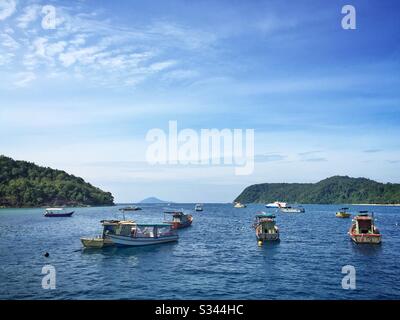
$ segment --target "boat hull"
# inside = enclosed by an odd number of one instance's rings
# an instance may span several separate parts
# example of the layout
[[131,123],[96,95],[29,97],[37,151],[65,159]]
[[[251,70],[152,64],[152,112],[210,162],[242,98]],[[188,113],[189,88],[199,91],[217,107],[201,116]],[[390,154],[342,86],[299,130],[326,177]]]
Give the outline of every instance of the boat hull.
[[117,246],[142,246],[153,245],[172,242],[178,241],[178,235],[173,235],[156,238],[144,237],[137,237],[135,238],[127,236],[113,235],[109,235],[109,236],[113,243]]
[[258,241],[278,241],[279,239],[279,233],[265,234],[267,233],[260,233],[262,234],[257,234],[256,237]]
[[262,230],[261,225],[260,225],[256,227],[256,237],[258,241],[278,241],[279,239],[279,231],[277,227],[276,226],[273,230],[269,230],[272,232],[262,232]]
[[110,239],[104,238],[106,239],[100,238],[81,238],[80,240],[85,248],[101,248],[114,245],[113,244],[113,243]]
[[353,241],[358,244],[380,244],[381,242],[381,235],[379,234],[357,234],[351,233],[350,236]]
[[305,209],[290,209],[282,208],[279,210],[283,213],[304,213],[305,211]]
[[349,213],[342,213],[338,212],[337,214],[336,212],[336,217],[341,218],[350,218],[351,216],[351,214]]
[[44,216],[47,217],[71,217],[73,215],[74,211],[66,213],[58,213],[60,214],[52,213],[45,213]]

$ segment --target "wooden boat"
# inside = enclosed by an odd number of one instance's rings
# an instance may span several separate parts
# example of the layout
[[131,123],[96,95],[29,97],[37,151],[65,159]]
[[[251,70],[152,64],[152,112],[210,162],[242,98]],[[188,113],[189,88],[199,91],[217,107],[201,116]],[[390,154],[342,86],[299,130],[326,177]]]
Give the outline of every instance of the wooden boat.
[[132,227],[136,225],[135,221],[129,220],[102,220],[101,223],[103,227],[103,231],[100,236],[92,237],[84,237],[80,239],[82,243],[85,248],[101,248],[114,245],[112,241],[109,236],[111,234],[115,234],[121,232],[121,230],[128,227],[128,228]]
[[276,225],[275,219],[275,215],[271,214],[267,214],[264,212],[260,212],[256,214],[255,221],[253,227],[255,228],[256,236],[259,245],[262,245],[264,241],[279,241],[279,229]]
[[118,210],[123,211],[136,211],[141,210],[143,209],[137,206],[129,206],[127,207],[121,208]]
[[371,215],[368,214],[368,211],[360,211],[358,215],[352,220],[352,224],[349,231],[350,238],[356,243],[363,244],[377,244],[381,243],[381,235],[376,225],[375,227],[373,214]]
[[170,224],[135,224],[134,226],[130,226],[122,229],[115,234],[108,234],[108,236],[116,246],[143,246],[159,244],[178,241],[178,236]]
[[200,212],[198,211],[203,211],[203,207],[202,204],[196,204],[195,207],[195,211]]
[[241,202],[237,202],[234,204],[234,208],[246,208],[246,205],[244,204],[239,203]]
[[74,211],[67,212],[66,213],[64,208],[47,208],[45,211],[44,216],[47,217],[70,217],[73,215]]
[[172,221],[168,221],[166,220],[164,215],[164,223],[172,225],[172,229],[178,229],[187,227],[191,226],[193,219],[192,215],[183,213],[182,211],[176,210],[171,210],[169,211],[164,211],[164,214],[168,214],[172,215]]
[[342,208],[337,212],[336,213],[336,217],[341,218],[347,218],[351,217],[351,214],[346,211],[350,208]]

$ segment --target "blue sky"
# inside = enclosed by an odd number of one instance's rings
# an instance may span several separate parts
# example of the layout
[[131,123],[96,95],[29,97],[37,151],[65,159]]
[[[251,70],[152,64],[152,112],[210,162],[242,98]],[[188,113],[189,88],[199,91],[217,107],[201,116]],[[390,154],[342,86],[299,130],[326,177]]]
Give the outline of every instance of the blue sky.
[[[246,185],[264,182],[314,182],[335,174],[367,177],[384,182],[400,182],[400,41],[399,3],[395,1],[58,1],[34,1],[0,0],[0,153],[19,159],[30,160],[42,165],[63,169],[113,193],[118,202],[137,201],[148,196],[155,196],[172,201],[193,202],[230,202]],[[146,134],[152,128],[167,129],[169,120],[177,120],[179,129],[226,128],[251,128],[255,130],[256,164],[254,174],[247,176],[235,176],[231,167],[205,166],[150,166],[145,162]],[[341,7],[350,3],[356,8],[357,30],[344,30],[341,26]],[[56,9],[56,29],[45,29],[41,26],[43,5],[53,5]]]

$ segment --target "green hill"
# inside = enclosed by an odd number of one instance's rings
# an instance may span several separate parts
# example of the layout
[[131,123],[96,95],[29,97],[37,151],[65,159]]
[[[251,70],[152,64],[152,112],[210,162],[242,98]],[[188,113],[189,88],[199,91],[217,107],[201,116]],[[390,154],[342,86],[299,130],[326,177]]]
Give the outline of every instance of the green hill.
[[400,184],[385,183],[381,183],[365,178],[353,178],[346,176],[334,176],[314,184],[310,183],[268,183],[252,185],[247,188],[234,200],[243,203],[267,203],[277,201],[293,203],[326,204],[353,204],[357,203],[370,204],[400,204]]
[[53,206],[84,206],[113,205],[113,197],[111,193],[103,191],[86,182],[81,178],[68,174],[64,171],[38,166],[33,163],[22,161],[16,161],[10,158],[0,155],[0,207],[30,207]]

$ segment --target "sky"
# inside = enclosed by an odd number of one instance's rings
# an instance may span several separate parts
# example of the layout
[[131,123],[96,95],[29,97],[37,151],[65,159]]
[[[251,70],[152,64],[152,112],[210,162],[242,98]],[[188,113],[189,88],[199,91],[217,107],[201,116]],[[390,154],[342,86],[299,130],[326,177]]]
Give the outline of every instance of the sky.
[[[362,176],[382,182],[400,182],[400,2],[387,0],[355,1],[182,1],[40,1],[0,0],[0,154],[67,171],[113,194],[117,202],[136,202],[150,196],[176,202],[231,202],[247,185],[266,182],[315,182],[333,175]],[[178,129],[254,129],[255,167],[250,175],[236,175],[232,165],[150,165],[145,158],[150,143],[145,138],[150,130],[158,128],[168,132],[169,121],[177,121]],[[356,10],[356,29],[342,29],[342,6],[352,4]],[[54,8],[55,18],[48,25],[49,8]]]

